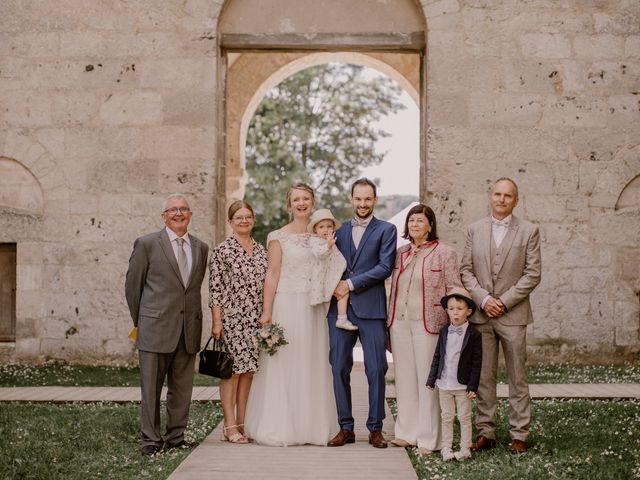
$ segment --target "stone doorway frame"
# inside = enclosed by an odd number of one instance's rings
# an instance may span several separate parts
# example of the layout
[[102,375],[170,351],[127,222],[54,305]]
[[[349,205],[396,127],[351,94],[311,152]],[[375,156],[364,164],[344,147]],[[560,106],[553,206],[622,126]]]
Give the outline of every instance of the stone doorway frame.
[[[377,55],[410,54],[419,55],[419,78],[414,86],[417,92],[420,124],[419,136],[420,166],[420,176],[419,187],[421,201],[426,196],[427,156],[427,138],[426,127],[427,123],[426,74],[426,32],[418,32],[411,34],[384,34],[330,35],[318,34],[311,37],[303,34],[289,34],[271,35],[267,37],[239,34],[218,34],[216,114],[217,118],[216,167],[214,182],[216,193],[213,200],[215,216],[213,220],[215,244],[225,238],[227,190],[227,173],[229,165],[229,156],[227,150],[229,127],[227,120],[229,63],[230,55],[248,53],[295,54],[306,56],[316,54],[352,54],[370,56],[374,59]],[[252,96],[257,92],[251,92]]]

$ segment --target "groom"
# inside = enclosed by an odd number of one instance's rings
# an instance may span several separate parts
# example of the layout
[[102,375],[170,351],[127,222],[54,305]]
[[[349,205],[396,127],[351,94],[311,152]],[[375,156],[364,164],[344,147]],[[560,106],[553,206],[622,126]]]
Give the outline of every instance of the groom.
[[[397,232],[393,224],[374,218],[373,211],[377,200],[376,185],[365,177],[352,183],[351,201],[355,214],[351,222],[346,222],[336,232],[336,245],[347,261],[347,268],[335,290],[328,315],[330,342],[330,357],[340,430],[338,434],[328,442],[328,446],[335,447],[355,442],[350,381],[350,376],[353,364],[353,349],[359,336],[363,348],[365,369],[369,387],[369,409],[367,427],[370,432],[369,443],[378,448],[387,448],[387,443],[382,434],[382,423],[385,416],[385,374],[388,367],[386,359],[386,294],[384,282],[392,273],[395,257]],[[337,308],[336,301],[349,293],[348,319],[359,328],[355,332],[336,328]]]

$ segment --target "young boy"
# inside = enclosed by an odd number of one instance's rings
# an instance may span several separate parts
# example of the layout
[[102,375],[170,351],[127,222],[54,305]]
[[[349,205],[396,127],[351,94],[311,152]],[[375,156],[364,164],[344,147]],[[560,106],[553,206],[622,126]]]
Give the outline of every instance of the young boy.
[[[333,216],[329,209],[319,209],[312,214],[307,230],[317,236],[312,237],[312,250],[316,258],[313,270],[313,279],[311,295],[311,305],[329,302],[334,290],[346,267],[346,261],[340,252],[334,246],[336,242],[335,231],[341,224]],[[348,295],[344,295],[337,303],[338,313],[336,327],[347,330],[355,330],[359,328],[347,319]]]
[[[450,325],[441,329],[426,386],[431,389],[438,386],[441,411],[442,431],[442,447],[441,454],[444,461],[455,459],[462,460],[471,457],[470,447],[472,436],[472,425],[471,420],[472,406],[471,399],[475,397],[479,383],[482,360],[482,343],[481,334],[466,320],[476,311],[476,306],[468,291],[462,288],[454,288],[441,299],[441,305],[448,313]],[[456,412],[456,407],[461,434],[459,451],[452,453],[453,423]]]

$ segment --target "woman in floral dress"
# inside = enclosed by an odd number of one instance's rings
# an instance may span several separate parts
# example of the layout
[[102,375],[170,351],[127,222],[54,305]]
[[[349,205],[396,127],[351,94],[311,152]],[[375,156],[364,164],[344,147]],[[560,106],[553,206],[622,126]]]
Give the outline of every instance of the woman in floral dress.
[[212,313],[212,335],[216,338],[224,337],[234,361],[232,378],[220,382],[220,394],[224,418],[223,439],[238,444],[247,444],[249,439],[244,433],[244,420],[246,407],[254,372],[258,370],[259,352],[252,339],[255,332],[260,326],[259,321],[262,311],[264,281],[267,267],[267,250],[251,237],[255,216],[252,207],[244,201],[236,201],[229,207],[228,218],[233,234],[213,250],[210,257],[210,298],[209,303]]

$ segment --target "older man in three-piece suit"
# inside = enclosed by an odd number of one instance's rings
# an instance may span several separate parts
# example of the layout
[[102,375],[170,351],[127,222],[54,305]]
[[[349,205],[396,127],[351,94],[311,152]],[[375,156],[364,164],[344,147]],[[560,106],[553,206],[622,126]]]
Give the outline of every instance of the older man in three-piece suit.
[[[141,395],[141,416],[142,452],[146,455],[153,455],[163,447],[172,448],[188,446],[183,436],[187,425],[193,383],[195,355],[200,348],[202,324],[201,296],[200,291],[206,268],[208,245],[186,231],[192,215],[186,196],[175,194],[166,199],[162,214],[166,227],[158,232],[141,237],[135,241],[126,276],[125,293],[133,323],[137,330],[137,346],[139,353]],[[167,427],[164,437],[160,431],[160,396],[165,377],[168,377],[167,408]]]
[[502,345],[508,377],[509,389],[511,451],[518,453],[526,452],[525,442],[528,435],[531,416],[531,405],[526,368],[526,328],[533,320],[529,296],[541,280],[540,234],[536,226],[513,215],[513,211],[518,201],[518,189],[514,181],[503,177],[494,183],[490,195],[492,216],[470,224],[460,270],[463,284],[471,293],[473,300],[481,307],[479,312],[470,320],[482,334],[483,359],[477,406],[476,426],[479,434],[471,450],[482,450],[495,447],[496,381],[499,343]]

